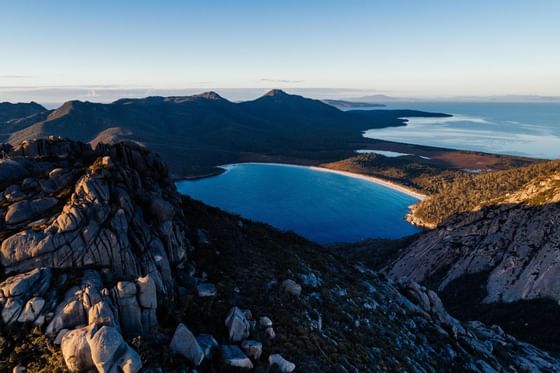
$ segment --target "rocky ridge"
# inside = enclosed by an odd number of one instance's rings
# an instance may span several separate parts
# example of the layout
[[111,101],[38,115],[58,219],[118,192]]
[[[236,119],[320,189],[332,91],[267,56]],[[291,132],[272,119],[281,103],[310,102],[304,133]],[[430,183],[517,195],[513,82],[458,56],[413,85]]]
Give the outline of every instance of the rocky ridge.
[[48,110],[39,104],[34,102],[26,103],[18,103],[0,102],[0,124],[2,123],[5,125],[12,121],[22,118],[28,117],[37,114],[48,111]]
[[462,323],[449,316],[436,293],[415,283],[394,282],[356,263],[351,263],[301,238],[215,210],[178,195],[164,163],[158,157],[141,146],[129,143],[92,146],[56,138],[24,141],[16,146],[2,145],[3,158],[0,162],[0,216],[0,309],[1,313],[0,368],[5,371],[25,367],[29,370],[123,372],[189,371],[194,368],[209,372],[242,369],[290,371],[444,371],[560,371],[560,361],[530,345],[516,340],[497,327],[488,327],[478,322]]
[[513,301],[540,298],[550,298],[560,302],[560,262],[558,258],[558,247],[560,243],[560,232],[557,228],[560,211],[560,173],[551,173],[531,182],[517,191],[496,199],[486,201],[471,212],[459,214],[449,219],[435,230],[423,235],[408,248],[388,269],[389,276],[396,279],[400,278],[430,283],[442,292],[452,281],[466,275],[480,273],[488,273],[485,283],[486,295],[482,301],[486,303]]
[[174,286],[172,269],[184,262],[190,246],[180,225],[173,223],[179,201],[168,176],[166,167],[156,156],[133,144],[101,147],[96,152],[88,145],[53,139],[25,142],[6,151],[8,159],[0,161],[0,171],[6,163],[19,165],[21,172],[3,172],[1,178],[5,186],[1,202],[3,215],[0,260],[5,279],[0,285],[3,324],[31,323],[59,341],[68,368],[72,371],[84,371],[96,367],[100,371],[113,371],[117,365],[124,371],[137,371],[142,364],[137,353],[128,346],[122,336],[148,335],[157,329],[156,309],[159,301],[173,298]]

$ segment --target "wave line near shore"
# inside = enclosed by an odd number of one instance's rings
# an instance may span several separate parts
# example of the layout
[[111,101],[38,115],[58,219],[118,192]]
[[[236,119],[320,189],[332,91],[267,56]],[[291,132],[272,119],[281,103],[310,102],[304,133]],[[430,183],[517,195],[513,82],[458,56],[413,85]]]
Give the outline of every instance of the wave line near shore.
[[418,199],[419,201],[426,199],[428,196],[396,183],[376,177],[345,171],[331,169],[319,166],[309,166],[283,163],[263,162],[243,162],[239,163],[235,163],[217,166],[220,168],[224,169],[226,172],[236,165],[247,164],[274,165],[290,167],[299,167],[311,169],[316,171],[333,173],[359,179],[377,184],[403,193]]

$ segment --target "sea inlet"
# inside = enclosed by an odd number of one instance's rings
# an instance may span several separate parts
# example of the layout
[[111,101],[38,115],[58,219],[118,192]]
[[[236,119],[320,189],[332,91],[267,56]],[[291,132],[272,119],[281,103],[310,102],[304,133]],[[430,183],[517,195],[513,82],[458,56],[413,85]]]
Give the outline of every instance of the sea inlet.
[[404,218],[409,206],[419,201],[416,197],[390,187],[361,178],[309,167],[275,164],[244,163],[223,166],[225,172],[217,176],[202,179],[178,181],[176,184],[179,192],[210,205],[255,221],[267,223],[282,230],[293,231],[313,241],[324,244],[342,242],[354,242],[371,238],[398,238],[418,232],[417,228],[408,223]]

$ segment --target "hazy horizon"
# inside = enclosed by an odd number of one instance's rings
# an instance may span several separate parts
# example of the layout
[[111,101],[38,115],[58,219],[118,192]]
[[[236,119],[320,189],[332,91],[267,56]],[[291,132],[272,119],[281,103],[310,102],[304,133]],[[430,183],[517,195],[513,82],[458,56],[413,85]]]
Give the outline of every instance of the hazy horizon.
[[[110,103],[123,98],[143,98],[151,96],[190,96],[210,91],[214,91],[224,98],[234,102],[246,101],[256,99],[275,87],[265,88],[196,88],[174,89],[154,89],[144,88],[122,89],[100,88],[84,88],[74,87],[68,88],[59,87],[55,88],[40,88],[13,90],[7,95],[0,87],[0,102],[20,103],[25,102],[36,102],[50,109],[56,108],[68,101],[77,100],[98,103]],[[280,88],[288,93],[315,99],[329,99],[371,103],[414,102],[482,102],[509,103],[560,103],[560,96],[518,95],[472,96],[429,96],[419,97],[391,95],[373,91],[350,89],[322,88]]]
[[560,49],[556,47],[560,35],[559,2],[548,0],[530,2],[498,0],[490,3],[481,0],[456,2],[413,1],[352,1],[343,3],[335,1],[235,2],[220,1],[197,3],[170,1],[162,5],[143,1],[49,2],[17,1],[1,1],[0,36],[4,58],[0,61],[0,101],[34,101],[46,103],[58,103],[73,99],[107,102],[119,97],[140,97],[152,94],[170,95],[174,92],[200,92],[212,89],[223,92],[225,97],[234,100],[254,98],[271,87],[319,98],[351,98],[380,94],[396,97],[427,99],[462,97],[490,97],[507,95],[560,96]]

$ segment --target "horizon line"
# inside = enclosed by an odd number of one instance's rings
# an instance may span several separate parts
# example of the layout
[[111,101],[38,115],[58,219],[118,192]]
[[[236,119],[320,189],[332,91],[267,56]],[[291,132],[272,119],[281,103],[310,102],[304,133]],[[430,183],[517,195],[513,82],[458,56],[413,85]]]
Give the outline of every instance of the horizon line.
[[[0,93],[11,93],[14,97],[0,102],[17,103],[29,103],[34,102],[46,105],[60,105],[70,101],[77,101],[108,104],[120,99],[139,99],[151,97],[186,97],[214,92],[233,102],[245,101],[258,98],[271,90],[280,90],[292,94],[320,100],[339,100],[355,102],[375,103],[382,102],[436,102],[440,101],[459,102],[547,103],[560,103],[560,95],[546,95],[531,93],[524,94],[512,93],[486,95],[464,94],[436,94],[432,95],[424,94],[408,94],[373,89],[351,88],[317,87],[249,87],[223,87],[219,88],[199,87],[169,88],[160,88],[133,86],[105,85],[93,85],[77,86],[69,85],[65,86],[0,87]],[[40,96],[35,98],[21,94],[35,92]],[[229,97],[228,92],[244,96],[235,98]],[[53,97],[49,98],[49,92]]]

